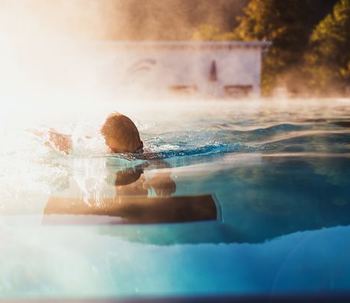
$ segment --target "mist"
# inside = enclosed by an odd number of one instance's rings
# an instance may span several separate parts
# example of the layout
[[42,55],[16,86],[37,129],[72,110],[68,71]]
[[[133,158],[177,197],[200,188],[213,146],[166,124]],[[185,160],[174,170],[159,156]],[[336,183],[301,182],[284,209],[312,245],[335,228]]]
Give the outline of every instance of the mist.
[[237,10],[242,6],[241,1],[222,1],[214,5],[215,9],[210,1],[194,1],[191,5],[197,7],[195,11],[189,9],[188,2],[179,0],[157,1],[141,1],[85,0],[64,0],[56,1],[30,0],[19,2],[5,0],[0,3],[0,58],[1,68],[0,75],[3,86],[1,93],[2,103],[27,105],[30,100],[53,104],[50,100],[58,99],[62,102],[72,97],[77,103],[81,98],[86,106],[89,99],[103,99],[107,93],[103,84],[108,81],[105,75],[98,74],[99,64],[103,58],[96,53],[96,41],[116,40],[149,39],[181,40],[190,39],[194,29],[198,25],[209,22],[224,28],[225,21],[221,18],[221,12],[229,6],[232,8],[237,6]]

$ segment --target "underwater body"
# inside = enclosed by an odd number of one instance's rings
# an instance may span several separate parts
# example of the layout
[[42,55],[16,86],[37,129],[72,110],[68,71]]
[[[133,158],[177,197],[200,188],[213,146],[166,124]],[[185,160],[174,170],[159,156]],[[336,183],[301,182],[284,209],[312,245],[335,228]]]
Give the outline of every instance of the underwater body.
[[[343,294],[350,290],[350,264],[348,254],[350,246],[350,100],[331,100],[189,101],[185,100],[134,104],[110,104],[85,112],[37,116],[15,125],[3,113],[0,189],[0,298],[123,298],[240,295]],[[145,147],[144,154],[108,154],[99,135],[99,126],[110,111],[120,111],[133,119],[138,127]],[[76,148],[66,156],[46,145],[27,130],[51,128],[71,134]]]

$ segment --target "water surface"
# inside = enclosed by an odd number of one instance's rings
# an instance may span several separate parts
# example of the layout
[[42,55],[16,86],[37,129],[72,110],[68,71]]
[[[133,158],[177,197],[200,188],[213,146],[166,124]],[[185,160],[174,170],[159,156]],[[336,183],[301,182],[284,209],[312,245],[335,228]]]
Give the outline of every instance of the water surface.
[[[285,294],[347,293],[350,288],[350,264],[347,252],[350,247],[350,174],[350,102],[346,100],[274,100],[255,102],[168,102],[129,104],[108,104],[77,117],[71,114],[37,116],[15,125],[9,122],[2,129],[3,147],[0,158],[0,210],[0,256],[0,297],[5,298],[20,298],[75,297],[82,298],[151,296]],[[137,195],[143,209],[164,207],[163,212],[174,210],[176,198],[202,196],[211,196],[214,204],[197,201],[203,208],[215,206],[215,214],[204,219],[188,211],[186,223],[183,219],[153,223],[129,220],[132,215],[123,213],[121,217],[51,214],[67,205],[96,211],[113,203],[126,206]],[[144,156],[107,154],[97,131],[107,112],[120,111],[130,116],[139,127],[146,149]],[[71,155],[60,154],[46,146],[27,130],[54,127],[60,131],[73,134],[75,147]],[[87,134],[93,138],[87,141],[80,141]],[[165,205],[151,203],[163,201]]]

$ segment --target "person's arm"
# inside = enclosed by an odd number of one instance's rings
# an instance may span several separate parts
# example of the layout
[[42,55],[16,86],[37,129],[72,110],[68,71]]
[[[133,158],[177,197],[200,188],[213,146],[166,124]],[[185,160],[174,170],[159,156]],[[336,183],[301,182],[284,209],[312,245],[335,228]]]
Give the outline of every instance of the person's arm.
[[48,133],[48,140],[52,147],[58,150],[67,154],[72,151],[72,140],[70,135],[62,134],[50,129]]
[[60,133],[53,129],[50,129],[47,131],[31,130],[31,133],[43,139],[45,144],[53,148],[58,151],[68,154],[72,149],[72,140],[70,135]]

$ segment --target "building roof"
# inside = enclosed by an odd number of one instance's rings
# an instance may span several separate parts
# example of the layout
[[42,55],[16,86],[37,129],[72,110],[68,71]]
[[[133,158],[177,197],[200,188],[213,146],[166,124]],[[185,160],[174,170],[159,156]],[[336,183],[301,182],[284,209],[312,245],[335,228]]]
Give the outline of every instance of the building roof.
[[124,41],[103,40],[105,41],[98,41],[98,45],[106,47],[127,48],[127,49],[134,48],[141,49],[139,48],[154,49],[187,49],[225,49],[250,48],[257,48],[264,49],[270,46],[272,42],[264,41],[253,41],[249,42],[241,41],[193,41],[190,40],[186,41]]

